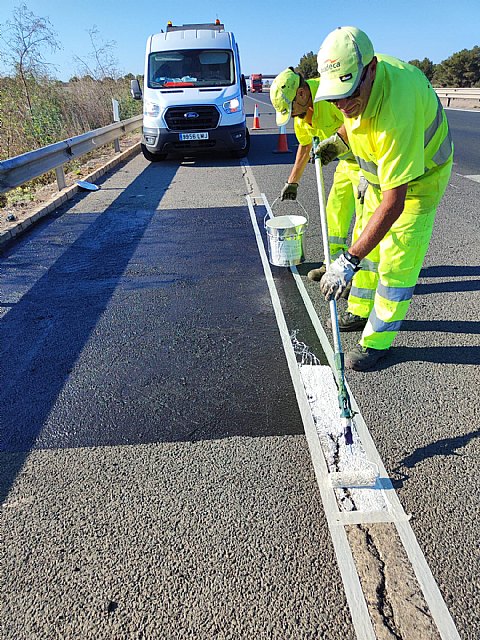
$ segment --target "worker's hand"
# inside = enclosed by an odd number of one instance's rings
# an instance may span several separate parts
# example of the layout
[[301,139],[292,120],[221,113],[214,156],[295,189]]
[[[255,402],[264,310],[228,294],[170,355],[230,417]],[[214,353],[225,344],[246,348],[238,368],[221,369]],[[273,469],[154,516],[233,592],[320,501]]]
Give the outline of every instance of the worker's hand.
[[348,284],[352,279],[355,273],[359,268],[349,261],[343,253],[328,267],[326,273],[322,278],[320,284],[321,291],[328,302],[332,299],[338,300],[341,296]]
[[359,184],[357,188],[357,200],[358,198],[360,204],[362,205],[364,204],[365,194],[369,185],[369,184],[365,177],[361,174],[360,175],[360,179]]
[[316,148],[312,147],[311,156],[311,161],[314,162],[316,158],[320,158],[322,165],[326,165],[350,150],[349,146],[345,143],[339,134],[335,133],[330,137],[324,140],[320,141]]
[[298,183],[292,183],[286,182],[281,192],[280,197],[281,201],[288,200],[296,200],[298,187]]

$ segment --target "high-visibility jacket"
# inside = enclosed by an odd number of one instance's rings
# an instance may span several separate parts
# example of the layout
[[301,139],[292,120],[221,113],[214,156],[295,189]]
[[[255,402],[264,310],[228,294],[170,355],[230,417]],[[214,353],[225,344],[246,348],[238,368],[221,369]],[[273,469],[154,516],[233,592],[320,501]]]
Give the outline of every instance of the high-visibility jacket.
[[353,238],[354,243],[363,231],[382,200],[382,192],[408,183],[404,210],[380,242],[361,262],[362,269],[354,275],[347,311],[369,319],[360,339],[361,346],[384,350],[390,347],[408,310],[422,264],[428,248],[438,205],[448,183],[453,159],[453,147],[444,110],[428,80],[419,69],[389,56],[377,55],[378,63],[370,97],[365,111],[356,118],[344,119],[350,146],[363,173],[372,186],[367,191],[362,215],[357,217]]
[[[354,212],[361,207],[356,195],[359,179],[359,167],[350,151],[341,157],[335,172],[333,184],[328,199],[326,209],[330,254],[333,259],[340,253],[347,248],[347,237]],[[308,124],[303,118],[294,117],[294,126],[295,134],[300,145],[305,146],[311,144],[314,136],[324,139],[334,134],[343,123],[343,115],[336,106],[325,101],[314,102],[313,109],[312,124]],[[319,85],[319,79],[310,79],[306,81],[314,99]]]
[[389,56],[376,54],[378,61],[372,91],[365,111],[356,118],[345,118],[345,126],[352,151],[367,180],[382,191],[389,190],[409,182],[409,196],[428,194],[430,178],[437,167],[452,159],[453,146],[445,113],[436,94],[425,75],[416,67]]

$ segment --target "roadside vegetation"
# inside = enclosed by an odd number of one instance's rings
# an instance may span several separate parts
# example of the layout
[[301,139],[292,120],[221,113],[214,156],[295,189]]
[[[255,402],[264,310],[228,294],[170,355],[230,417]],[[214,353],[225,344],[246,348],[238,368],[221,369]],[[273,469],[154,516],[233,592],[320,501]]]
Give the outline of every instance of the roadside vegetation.
[[[86,59],[75,58],[78,73],[67,82],[61,82],[54,77],[55,70],[47,63],[47,56],[59,48],[57,37],[48,19],[36,16],[23,4],[13,11],[12,20],[0,25],[0,89],[0,161],[109,124],[113,121],[112,97],[118,101],[121,120],[141,114],[141,104],[130,98],[130,82],[135,76],[131,74],[121,76],[117,68],[114,54],[115,42],[103,42],[97,28],[93,26],[88,33],[91,45],[91,51]],[[55,174],[51,172],[9,193],[0,200],[0,206],[5,206],[8,201],[30,197],[36,187],[54,180]],[[75,170],[75,160],[64,167],[66,172]],[[79,162],[83,163],[89,158],[85,156]]]

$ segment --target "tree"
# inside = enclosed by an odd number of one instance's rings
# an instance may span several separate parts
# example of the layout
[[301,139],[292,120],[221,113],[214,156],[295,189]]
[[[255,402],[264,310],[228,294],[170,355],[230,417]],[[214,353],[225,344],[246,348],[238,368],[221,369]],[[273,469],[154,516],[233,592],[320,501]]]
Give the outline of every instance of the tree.
[[118,70],[117,65],[117,60],[114,54],[116,43],[115,41],[102,42],[98,28],[95,24],[94,26],[87,31],[91,42],[91,51],[88,57],[90,62],[75,55],[75,60],[80,68],[80,74],[84,76],[89,75],[95,80],[102,81],[108,79],[118,79],[121,75]]
[[436,66],[432,82],[436,87],[457,87],[466,88],[480,86],[480,47],[476,46],[469,50],[464,49],[454,54]]
[[408,62],[417,67],[424,73],[428,80],[432,81],[435,72],[436,66],[429,58],[425,58],[421,61],[417,59],[415,59]]
[[49,76],[50,64],[44,59],[44,50],[49,49],[52,53],[60,48],[50,22],[47,18],[38,17],[28,10],[27,5],[20,5],[14,9],[13,20],[6,23],[4,42],[6,46],[2,48],[1,57],[5,64],[20,78],[31,117],[33,117],[33,107],[30,86],[30,80],[36,80],[43,76]]
[[60,48],[49,20],[35,15],[23,4],[14,9],[11,20],[0,26],[1,36],[0,57],[8,75],[4,80],[8,90],[4,92],[0,106],[2,125],[0,132],[0,142],[1,154],[16,154],[52,142],[52,137],[61,133],[61,124],[59,120],[58,94],[57,88],[51,79],[50,72],[52,65],[47,62],[44,56],[47,49],[53,52]]
[[299,73],[306,79],[318,77],[317,60],[317,56],[311,51],[302,56],[296,70]]

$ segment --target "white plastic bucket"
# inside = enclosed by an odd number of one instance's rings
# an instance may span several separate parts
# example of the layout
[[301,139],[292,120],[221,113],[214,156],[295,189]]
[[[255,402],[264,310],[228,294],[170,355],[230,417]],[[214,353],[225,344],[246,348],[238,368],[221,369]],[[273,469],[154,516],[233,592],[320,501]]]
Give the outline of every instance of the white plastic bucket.
[[283,215],[270,218],[265,218],[264,225],[266,230],[269,256],[270,263],[276,266],[293,266],[302,263],[305,259],[305,241],[304,232],[305,228],[308,224],[308,219],[300,215]]

